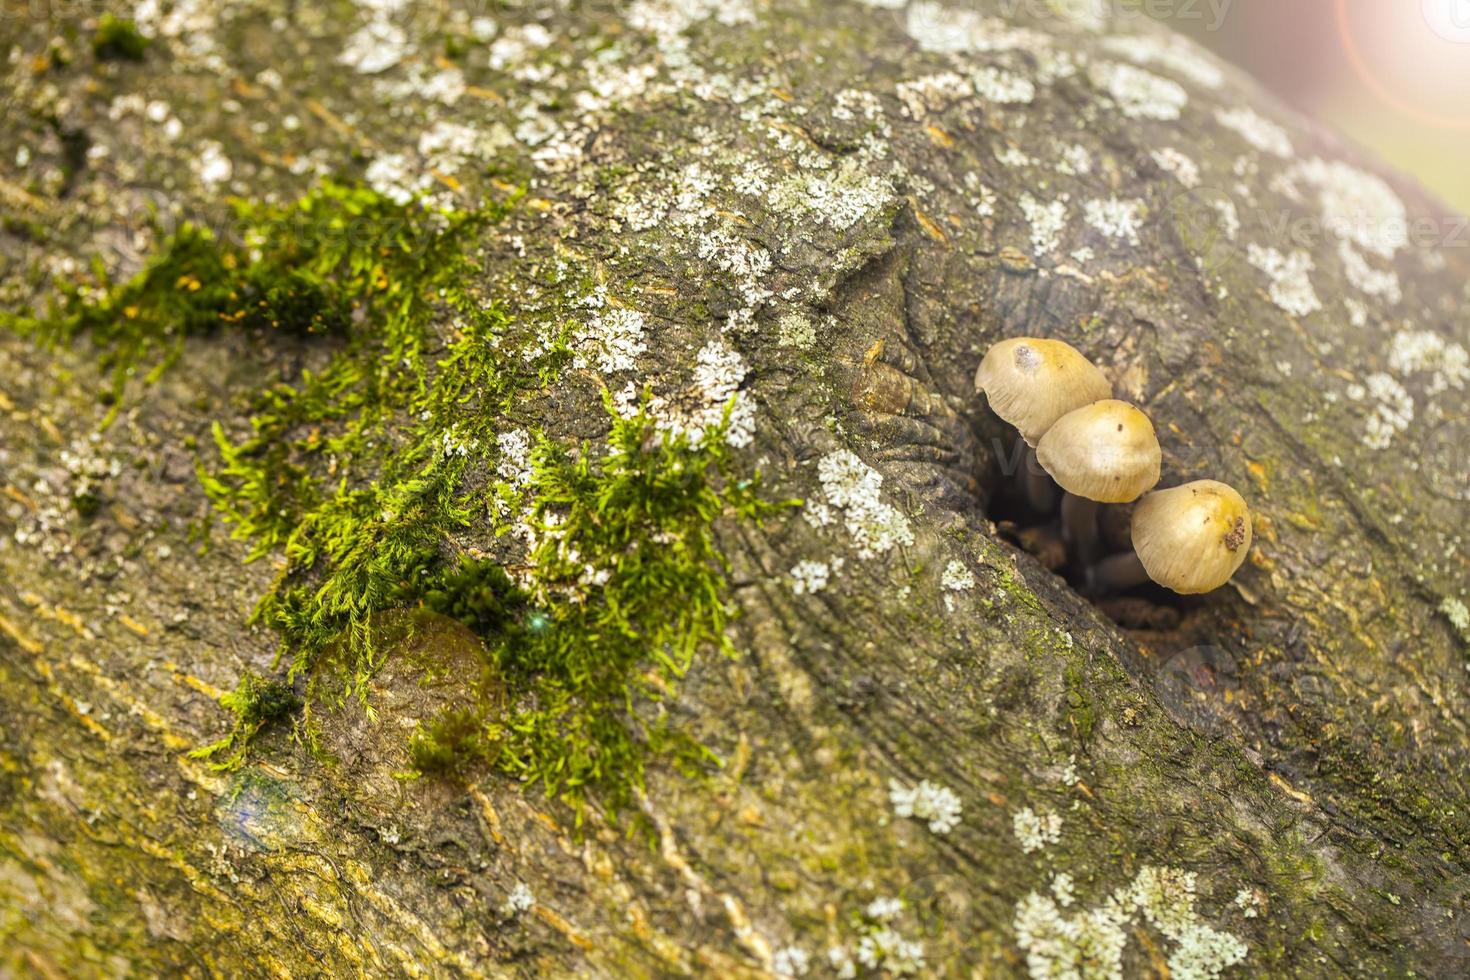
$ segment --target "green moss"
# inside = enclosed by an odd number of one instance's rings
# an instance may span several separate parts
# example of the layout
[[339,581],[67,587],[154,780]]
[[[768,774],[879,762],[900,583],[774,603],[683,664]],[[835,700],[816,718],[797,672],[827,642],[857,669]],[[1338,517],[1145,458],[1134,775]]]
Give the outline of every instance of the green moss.
[[175,338],[214,326],[229,294],[216,285],[225,279],[225,252],[216,245],[210,232],[186,224],[139,274],[121,286],[113,287],[102,268],[95,269],[97,283],[61,283],[46,315],[37,319],[14,314],[0,314],[0,323],[49,343],[66,343],[82,333],[91,334],[102,352],[102,365],[112,371],[112,386],[103,393],[104,401],[115,405],[107,420],[114,418],[125,384],[135,365],[158,352],[161,361],[173,358]]
[[103,503],[102,498],[93,491],[88,490],[75,494],[72,499],[72,504],[78,515],[84,520],[91,520],[100,510]]
[[233,728],[225,738],[195,750],[189,754],[194,758],[210,760],[213,768],[230,770],[242,761],[251,741],[258,732],[272,722],[283,718],[302,707],[303,702],[286,679],[265,678],[248,671],[243,674],[235,690],[220,697],[220,705],[235,716]]
[[416,771],[428,775],[457,775],[475,766],[492,762],[498,753],[498,727],[487,721],[482,711],[474,708],[456,708],[448,710],[415,732],[409,742],[409,756]]
[[1096,715],[1089,692],[1089,682],[1081,667],[1077,663],[1069,661],[1065,670],[1066,695],[1068,704],[1068,718],[1081,744],[1085,746],[1089,742],[1096,723]]
[[531,555],[537,608],[494,649],[494,663],[516,706],[510,714],[503,768],[575,800],[589,784],[605,789],[615,806],[641,781],[646,750],[666,751],[687,764],[704,760],[708,753],[660,720],[636,709],[638,702],[657,702],[669,694],[702,648],[733,652],[724,631],[729,620],[724,563],[715,545],[714,525],[724,515],[755,521],[776,506],[758,497],[756,481],[739,477],[724,444],[724,424],[693,437],[660,432],[646,412],[622,419],[608,407],[612,425],[607,452],[599,458],[586,443],[577,453],[546,439],[536,449],[530,521],[539,533]]
[[[427,335],[432,289],[447,285],[451,274],[467,270],[462,252],[472,235],[499,214],[495,211],[446,212],[396,204],[373,191],[329,182],[291,206],[232,201],[238,241],[223,241],[208,229],[187,223],[166,239],[140,273],[118,285],[98,265],[91,281],[60,283],[49,309],[40,318],[0,313],[0,324],[50,343],[69,343],[83,334],[90,336],[112,374],[112,385],[105,394],[115,418],[129,379],[142,367],[149,382],[173,361],[187,338],[228,327],[301,336],[329,334],[350,339],[356,356],[337,360],[335,373],[309,380],[298,394],[315,399],[308,406],[295,406],[298,419],[312,411],[346,414],[366,404],[378,388],[414,383],[422,373],[418,354]],[[393,362],[379,364],[373,378],[361,354],[369,346]],[[279,414],[285,407],[267,397],[264,402]],[[361,326],[352,330],[353,316],[361,318]]]
[[464,558],[458,566],[447,569],[439,579],[424,589],[422,599],[424,607],[430,611],[458,621],[482,637],[500,635],[514,624],[529,605],[529,596],[516,586],[502,567],[491,562]]
[[[138,367],[157,377],[192,336],[230,329],[329,346],[324,367],[264,384],[251,396],[249,426],[214,424],[214,455],[197,461],[203,488],[235,537],[250,544],[246,558],[283,557],[283,568],[252,614],[277,632],[289,678],[306,677],[307,735],[314,700],[365,695],[367,681],[401,637],[387,614],[408,608],[458,620],[483,641],[481,671],[465,678],[458,706],[421,729],[409,747],[418,770],[441,773],[486,763],[577,804],[594,789],[613,807],[626,803],[642,780],[646,756],[662,752],[684,765],[707,763],[711,754],[671,725],[659,707],[701,650],[729,652],[725,570],[713,533],[722,517],[757,519],[770,508],[725,450],[725,421],[696,434],[663,432],[645,410],[624,419],[606,398],[607,441],[571,446],[540,435],[524,478],[497,479],[499,439],[569,359],[555,325],[517,324],[475,285],[491,280],[476,258],[479,237],[501,216],[498,208],[455,213],[395,203],[369,190],[328,183],[290,206],[234,203],[238,225],[227,238],[185,225],[132,280],[66,286],[45,316],[19,323],[22,329],[57,343],[89,335],[112,367],[117,405]],[[237,715],[231,735],[199,752],[222,766],[237,765],[262,724],[258,683],[248,676],[226,705]],[[503,536],[496,557],[467,555],[459,540],[488,530]],[[530,528],[524,547],[506,532]]]
[[118,17],[110,13],[104,13],[101,17],[92,44],[94,54],[100,60],[119,60],[142,61],[149,42],[140,32],[132,20]]

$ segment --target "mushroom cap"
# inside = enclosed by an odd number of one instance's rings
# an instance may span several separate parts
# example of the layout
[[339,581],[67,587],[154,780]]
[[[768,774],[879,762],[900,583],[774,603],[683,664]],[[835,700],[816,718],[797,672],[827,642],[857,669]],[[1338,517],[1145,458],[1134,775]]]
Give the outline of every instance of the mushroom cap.
[[1157,484],[1161,471],[1161,449],[1151,422],[1145,412],[1126,402],[1107,398],[1065,414],[1043,436],[1037,446],[1037,460],[1064,490],[1076,496],[1105,503],[1126,503],[1134,500]]
[[1111,396],[1111,385],[1099,369],[1074,348],[1062,341],[1022,337],[999,342],[988,350],[977,371],[975,381],[977,390],[985,392],[991,408],[999,417],[1019,430],[1028,445],[1034,447],[1043,434],[1061,417],[1074,409]]
[[1181,594],[1198,594],[1211,591],[1227,582],[1243,562],[1252,543],[1252,517],[1245,500],[1232,487],[1216,481],[1202,480],[1146,495],[1135,507],[1132,524],[1133,547],[1151,580]]

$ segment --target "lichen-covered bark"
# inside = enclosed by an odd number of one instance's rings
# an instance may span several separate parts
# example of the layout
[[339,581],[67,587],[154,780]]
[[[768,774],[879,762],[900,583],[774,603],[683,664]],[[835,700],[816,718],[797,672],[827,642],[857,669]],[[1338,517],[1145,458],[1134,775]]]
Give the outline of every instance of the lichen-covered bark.
[[[1196,49],[1128,20],[1111,25],[1007,4],[770,4],[722,0],[476,10],[193,1],[138,15],[149,44],[140,63],[96,60],[86,10],[6,6],[0,250],[6,303],[27,304],[95,257],[125,275],[148,249],[147,215],[210,217],[225,193],[289,198],[330,173],[459,204],[529,190],[488,244],[487,272],[517,318],[551,328],[619,307],[644,314],[634,370],[596,358],[544,401],[549,433],[590,437],[597,390],[646,383],[673,406],[700,398],[694,352],[712,343],[742,354],[756,438],[742,451],[775,491],[809,503],[761,529],[732,522],[721,533],[734,572],[738,660],[701,659],[666,711],[724,760],[703,779],[654,768],[642,808],[649,837],[594,811],[579,831],[565,808],[483,772],[463,784],[405,777],[407,732],[453,694],[472,637],[433,631],[388,658],[365,703],[317,707],[318,751],[269,730],[242,770],[222,775],[185,756],[227,725],[214,700],[245,668],[266,669],[275,640],[243,623],[274,572],[210,528],[192,464],[214,418],[241,425],[240,392],[313,358],[310,346],[228,334],[191,344],[155,384],[134,383],[117,423],[100,434],[96,351],[49,351],[0,335],[0,972],[28,975],[756,975],[911,967],[932,975],[1025,976],[1081,954],[1072,924],[1157,868],[1194,873],[1195,895],[1169,898],[1187,929],[1138,913],[1112,925],[1126,973],[1183,975],[1226,932],[1247,948],[1239,974],[1456,976],[1470,965],[1466,573],[1466,260],[1443,206],[1280,108]],[[1002,538],[986,517],[987,475],[1008,443],[973,398],[970,378],[987,344],[1016,333],[1063,337],[1090,355],[1159,423],[1167,482],[1216,477],[1245,490],[1258,516],[1256,550],[1232,587],[1188,606],[1170,632],[1127,632]],[[843,449],[884,477],[875,506],[840,505],[818,474]],[[896,815],[891,791],[945,786],[963,808],[954,828]],[[790,571],[802,560],[828,565],[827,587],[797,594]],[[81,480],[102,488],[102,511],[84,521],[70,503]],[[535,900],[520,912],[507,897],[523,883]]]

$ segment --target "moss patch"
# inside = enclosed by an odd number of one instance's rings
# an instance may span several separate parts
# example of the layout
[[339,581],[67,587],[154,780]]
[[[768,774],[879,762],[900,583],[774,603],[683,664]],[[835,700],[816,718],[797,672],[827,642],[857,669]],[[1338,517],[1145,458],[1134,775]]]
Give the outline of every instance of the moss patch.
[[149,42],[140,32],[132,20],[118,17],[110,13],[104,13],[99,20],[92,44],[94,55],[100,60],[117,60],[142,61]]
[[715,523],[724,515],[755,521],[776,506],[759,497],[755,479],[741,479],[723,441],[726,422],[696,435],[662,433],[646,413],[621,419],[608,407],[613,421],[606,452],[597,457],[586,443],[576,451],[546,439],[536,448],[529,521],[536,535],[531,555],[536,606],[494,649],[495,668],[517,699],[508,718],[507,750],[501,764],[509,771],[575,798],[587,784],[612,788],[614,803],[641,780],[645,750],[671,751],[677,759],[694,763],[704,750],[663,722],[635,709],[635,700],[657,701],[669,694],[703,647],[733,652],[724,630],[731,614],[725,602],[725,568],[714,538]]
[[234,715],[234,725],[229,735],[214,743],[202,747],[190,753],[190,757],[209,760],[214,768],[232,769],[242,761],[250,742],[258,732],[271,723],[284,718],[301,707],[303,703],[288,681],[278,678],[265,678],[247,670],[241,677],[235,690],[222,696],[219,704]]
[[[557,324],[518,324],[476,284],[494,281],[478,257],[481,237],[502,214],[496,207],[461,213],[398,204],[364,188],[328,183],[290,206],[234,203],[238,226],[229,242],[193,225],[180,229],[133,279],[66,286],[45,316],[18,322],[21,329],[57,343],[88,334],[112,367],[116,403],[139,368],[156,378],[191,336],[227,329],[290,334],[330,348],[325,366],[264,385],[251,396],[249,426],[214,424],[215,453],[197,462],[201,484],[235,537],[249,543],[248,560],[276,557],[284,566],[252,617],[276,630],[289,679],[305,676],[307,712],[319,697],[365,696],[367,682],[392,647],[401,609],[458,619],[484,643],[480,677],[466,677],[463,703],[422,726],[409,749],[420,772],[452,773],[485,762],[576,803],[594,788],[613,806],[627,802],[652,751],[692,764],[710,755],[667,723],[658,708],[701,649],[728,651],[725,567],[715,544],[714,525],[725,516],[756,520],[770,508],[726,450],[728,418],[699,432],[666,432],[643,410],[622,416],[604,391],[608,436],[574,446],[514,425],[537,393],[556,380],[569,355]],[[230,736],[200,751],[221,765],[239,764],[253,735],[269,720],[259,682],[249,677],[222,703],[237,716]]]
[[409,756],[416,771],[423,774],[447,775],[459,773],[478,765],[493,762],[498,755],[499,740],[495,723],[487,718],[483,711],[466,707],[458,707],[446,711],[414,733],[409,742]]

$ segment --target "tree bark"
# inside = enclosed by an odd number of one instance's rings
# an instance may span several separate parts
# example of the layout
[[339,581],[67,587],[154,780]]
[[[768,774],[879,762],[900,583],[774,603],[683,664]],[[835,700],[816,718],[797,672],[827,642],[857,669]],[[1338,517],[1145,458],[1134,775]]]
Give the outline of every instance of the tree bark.
[[[289,199],[320,173],[357,173],[391,155],[453,201],[530,189],[491,244],[489,264],[526,320],[577,318],[571,282],[590,282],[651,321],[638,372],[571,377],[540,420],[553,435],[583,435],[597,389],[636,380],[677,396],[702,345],[720,337],[744,355],[758,428],[746,455],[776,494],[824,501],[817,461],[846,448],[883,476],[882,499],[905,514],[913,541],[862,559],[840,514],[826,527],[793,512],[762,527],[725,523],[740,658],[702,657],[667,710],[724,760],[703,779],[654,765],[641,807],[653,841],[594,810],[579,832],[566,808],[486,772],[463,783],[407,778],[406,733],[456,690],[453,672],[423,684],[408,655],[390,656],[363,703],[320,709],[324,755],[267,729],[241,771],[220,774],[185,755],[228,725],[214,701],[246,669],[267,670],[276,641],[244,620],[274,572],[216,529],[206,550],[191,533],[209,513],[191,462],[213,419],[241,420],[240,392],[311,350],[226,334],[193,342],[155,385],[133,384],[118,422],[102,433],[96,350],[47,351],[0,334],[0,974],[22,975],[767,975],[781,971],[832,975],[885,925],[921,948],[927,976],[1024,976],[1046,960],[1016,926],[1025,899],[1070,875],[1077,916],[1155,867],[1195,873],[1197,920],[1246,944],[1238,975],[1459,975],[1470,969],[1470,797],[1465,600],[1467,261],[1444,206],[1280,106],[1195,47],[1125,17],[1110,26],[1011,4],[777,4],[726,2],[496,9],[493,29],[463,11],[194,4],[140,26],[153,37],[141,64],[95,59],[86,9],[7,16],[0,247],[7,304],[37,303],[69,261],[131,272],[146,252],[145,204],[172,216],[213,215],[226,192]],[[1230,588],[1177,606],[1170,630],[1127,630],[1001,536],[986,507],[1011,437],[987,415],[970,379],[987,345],[1010,335],[1060,336],[1091,356],[1159,426],[1167,485],[1209,476],[1242,489],[1258,517],[1253,555]],[[1136,915],[1124,929],[1126,974],[1182,974],[1179,936]],[[897,814],[889,793],[925,782],[951,789],[964,809],[948,833]],[[106,486],[104,510],[88,523],[69,508],[80,472]],[[796,595],[789,569],[804,559],[835,566],[826,590]],[[469,127],[472,144],[451,154],[420,138],[440,121]],[[372,18],[395,28],[370,47],[389,64],[365,64],[350,40]],[[1396,202],[1443,233],[1431,244],[1395,233]],[[519,915],[504,904],[519,883],[535,896]],[[1041,847],[1022,846],[1029,813],[1042,822]],[[892,917],[865,909],[887,896],[904,902]],[[469,639],[436,636],[436,656]]]

